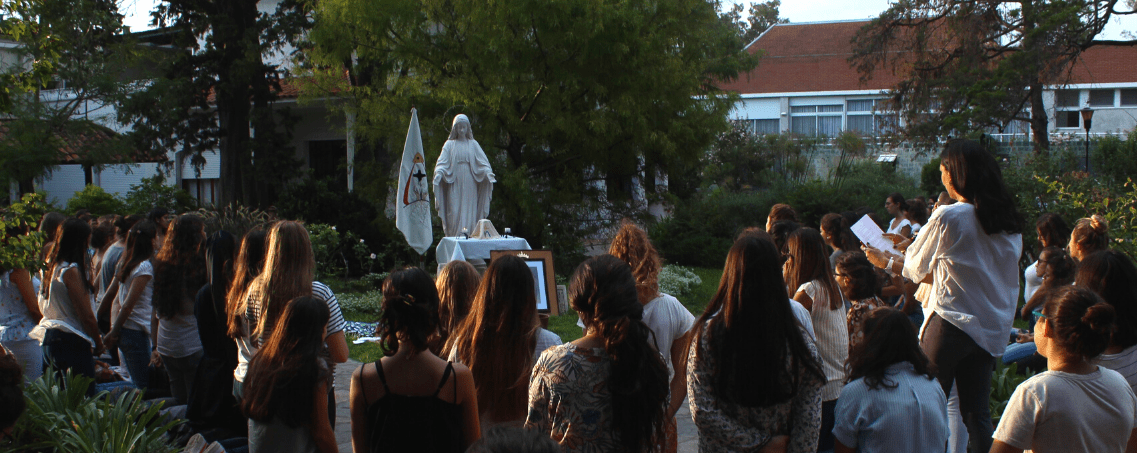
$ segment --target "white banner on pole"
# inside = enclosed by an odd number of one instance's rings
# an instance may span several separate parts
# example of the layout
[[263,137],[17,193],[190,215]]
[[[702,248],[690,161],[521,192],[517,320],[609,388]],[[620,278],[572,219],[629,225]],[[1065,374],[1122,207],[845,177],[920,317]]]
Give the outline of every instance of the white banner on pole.
[[425,254],[433,242],[429,190],[429,182],[427,176],[420,129],[416,110],[412,108],[412,114],[405,144],[399,176],[399,183],[396,204],[396,226],[404,235],[409,245],[421,255]]

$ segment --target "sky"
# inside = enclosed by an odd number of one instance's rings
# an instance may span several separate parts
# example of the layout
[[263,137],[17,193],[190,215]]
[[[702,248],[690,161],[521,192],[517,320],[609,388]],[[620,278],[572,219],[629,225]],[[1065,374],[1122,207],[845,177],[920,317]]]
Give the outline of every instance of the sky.
[[[782,0],[780,16],[794,22],[809,22],[859,19],[867,19],[877,16],[889,6],[889,0]],[[120,0],[120,9],[127,14],[126,23],[135,32],[149,29],[149,12],[157,4],[157,0]],[[1137,32],[1137,17],[1130,16],[1124,19],[1116,18],[1108,25],[1102,38],[1107,39],[1122,39],[1122,31]],[[734,3],[749,4],[751,0],[724,0],[723,4]]]

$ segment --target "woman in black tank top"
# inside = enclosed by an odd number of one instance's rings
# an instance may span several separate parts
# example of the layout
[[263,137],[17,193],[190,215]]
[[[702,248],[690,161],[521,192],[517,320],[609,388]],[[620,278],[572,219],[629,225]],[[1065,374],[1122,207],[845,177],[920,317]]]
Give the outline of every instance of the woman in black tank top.
[[377,334],[382,337],[387,356],[375,363],[363,365],[353,374],[350,393],[353,449],[358,452],[401,451],[430,452],[462,452],[479,437],[480,430],[475,388],[470,370],[463,365],[446,362],[433,354],[428,348],[428,337],[436,331],[438,323],[438,294],[429,276],[419,268],[409,268],[391,274],[383,285],[383,313]]

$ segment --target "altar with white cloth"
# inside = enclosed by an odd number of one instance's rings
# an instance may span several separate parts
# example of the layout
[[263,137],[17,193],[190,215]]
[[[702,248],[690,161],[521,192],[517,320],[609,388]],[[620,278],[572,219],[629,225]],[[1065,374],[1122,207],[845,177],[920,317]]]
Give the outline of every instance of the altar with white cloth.
[[491,239],[479,239],[459,237],[443,237],[436,248],[436,255],[439,271],[448,262],[456,260],[489,260],[491,250],[532,250],[525,238],[511,237],[502,237]]

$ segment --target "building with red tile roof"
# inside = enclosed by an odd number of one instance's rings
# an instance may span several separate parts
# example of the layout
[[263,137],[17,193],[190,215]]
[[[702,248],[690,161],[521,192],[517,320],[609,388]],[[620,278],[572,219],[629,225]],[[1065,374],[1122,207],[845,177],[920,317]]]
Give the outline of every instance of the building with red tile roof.
[[[832,136],[843,130],[857,130],[870,135],[880,132],[897,121],[896,115],[880,111],[888,90],[900,81],[900,76],[888,68],[881,68],[865,81],[849,62],[852,52],[851,40],[867,20],[779,24],[770,28],[746,47],[748,52],[762,54],[757,68],[733,81],[722,83],[720,87],[740,94],[742,99],[731,114],[735,120],[745,121],[755,133],[793,132],[808,135]],[[1078,110],[1088,106],[1096,111],[1091,133],[1114,133],[1132,130],[1137,120],[1137,72],[1137,47],[1099,46],[1086,50],[1075,63],[1065,84],[1052,87],[1043,96],[1050,116],[1051,133],[1070,133],[1082,130]],[[1015,124],[1004,132],[1014,136],[1030,133],[1027,124]]]

